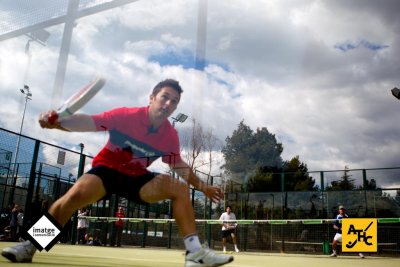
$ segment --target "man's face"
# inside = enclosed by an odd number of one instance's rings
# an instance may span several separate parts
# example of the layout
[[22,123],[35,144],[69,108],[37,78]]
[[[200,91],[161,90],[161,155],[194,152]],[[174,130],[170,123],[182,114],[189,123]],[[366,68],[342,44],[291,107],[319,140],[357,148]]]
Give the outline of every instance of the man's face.
[[228,214],[231,212],[231,208],[229,207],[228,208],[227,206],[226,211]]
[[170,87],[163,87],[158,93],[157,95],[151,95],[150,98],[150,111],[152,115],[159,119],[167,119],[176,109],[180,99],[180,95],[177,91]]
[[339,212],[342,216],[345,212],[345,210],[343,209],[339,209]]

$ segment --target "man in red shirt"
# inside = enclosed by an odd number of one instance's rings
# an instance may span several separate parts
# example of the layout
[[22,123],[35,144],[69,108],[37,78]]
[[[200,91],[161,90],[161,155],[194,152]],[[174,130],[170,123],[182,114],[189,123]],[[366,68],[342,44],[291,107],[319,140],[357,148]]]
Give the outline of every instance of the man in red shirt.
[[121,245],[121,241],[124,224],[124,220],[121,219],[125,218],[125,214],[122,207],[119,207],[116,213],[116,218],[119,218],[119,220],[115,221],[114,229],[113,229],[111,241],[110,246],[115,246],[115,243],[119,248]]
[[[74,132],[108,131],[110,136],[106,145],[93,160],[93,168],[79,178],[72,188],[49,208],[49,212],[61,225],[65,225],[73,213],[78,209],[95,202],[111,194],[116,194],[127,198],[140,204],[155,203],[162,200],[168,199],[172,201],[174,217],[179,227],[187,251],[185,261],[185,267],[206,266],[219,266],[233,261],[233,257],[229,255],[218,254],[206,247],[201,246],[196,230],[194,213],[189,196],[189,184],[201,191],[214,202],[220,201],[223,196],[221,189],[204,183],[180,157],[179,139],[176,131],[168,120],[169,116],[176,110],[183,91],[178,82],[170,78],[157,84],[151,93],[148,106],[136,108],[119,108],[96,115],[76,114],[59,119],[52,124],[48,120],[49,116],[56,114],[54,110],[42,113],[39,118],[39,122],[42,128],[55,129]],[[3,249],[2,255],[14,262],[22,262],[31,261],[36,250],[29,240],[16,246]],[[181,177],[185,179],[185,183],[168,175],[150,172],[147,168],[152,162],[160,157]]]

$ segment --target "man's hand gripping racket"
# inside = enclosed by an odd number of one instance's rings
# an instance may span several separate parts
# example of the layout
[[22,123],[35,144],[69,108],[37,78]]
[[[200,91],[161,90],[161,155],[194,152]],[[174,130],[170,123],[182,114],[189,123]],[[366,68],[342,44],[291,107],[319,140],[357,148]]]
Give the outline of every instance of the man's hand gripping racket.
[[40,125],[44,128],[56,128],[63,129],[59,123],[59,119],[64,118],[70,116],[80,109],[94,97],[100,90],[104,85],[106,81],[104,77],[97,77],[89,83],[68,99],[55,111],[50,111],[50,113],[46,115],[41,115],[41,119],[39,121]]

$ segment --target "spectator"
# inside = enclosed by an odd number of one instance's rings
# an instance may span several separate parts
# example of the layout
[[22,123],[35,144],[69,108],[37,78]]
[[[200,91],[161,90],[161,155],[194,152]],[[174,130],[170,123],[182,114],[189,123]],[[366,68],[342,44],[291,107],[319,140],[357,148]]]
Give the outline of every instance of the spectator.
[[84,208],[83,208],[78,211],[78,214],[77,232],[78,236],[78,244],[84,244],[86,243],[85,238],[86,233],[89,226],[89,221],[85,218],[81,218],[81,216],[88,216],[90,211]]
[[124,220],[121,219],[126,217],[122,207],[119,207],[116,213],[116,217],[119,218],[115,223],[113,230],[112,235],[110,246],[115,246],[115,243],[119,248],[121,245],[121,241],[124,224]]
[[20,238],[22,230],[23,230],[23,222],[24,214],[22,208],[20,208],[18,213],[17,216],[17,238]]
[[10,225],[10,235],[11,241],[16,241],[17,239],[18,221],[18,214],[20,209],[18,204],[15,204],[11,212]]

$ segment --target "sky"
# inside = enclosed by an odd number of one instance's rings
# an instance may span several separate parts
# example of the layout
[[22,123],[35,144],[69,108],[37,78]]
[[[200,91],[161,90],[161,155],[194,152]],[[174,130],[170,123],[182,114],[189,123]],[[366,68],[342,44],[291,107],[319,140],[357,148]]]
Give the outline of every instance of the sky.
[[[184,90],[180,104],[175,114],[184,113],[215,133],[221,141],[232,134],[242,120],[254,130],[265,126],[283,145],[282,159],[288,160],[298,155],[311,171],[342,170],[346,167],[352,169],[400,167],[400,126],[397,115],[400,109],[400,102],[391,95],[390,89],[400,86],[400,6],[396,0],[342,0],[328,1],[306,0],[227,0],[223,1],[149,0],[139,0],[126,5],[76,20],[63,87],[54,90],[55,77],[64,27],[60,24],[46,28],[50,35],[45,45],[32,41],[26,54],[26,45],[30,38],[24,35],[0,41],[0,89],[2,100],[0,107],[0,127],[19,133],[25,100],[19,89],[28,84],[33,95],[27,105],[22,134],[79,151],[79,143],[85,143],[85,153],[95,155],[108,138],[104,133],[69,133],[41,129],[37,121],[40,113],[57,106],[97,74],[106,75],[107,83],[100,93],[80,111],[85,113],[94,114],[119,106],[147,106],[150,93],[155,84],[168,77],[179,80]],[[45,20],[65,14],[67,1],[15,1],[7,0],[0,3],[0,35],[32,24],[39,18]],[[386,187],[400,188],[400,177],[392,176],[384,181]],[[203,56],[204,69],[196,67],[195,57]],[[184,131],[191,123],[177,124],[178,133]],[[96,1],[84,0],[82,4],[91,5]],[[199,6],[207,8],[199,17]]]

